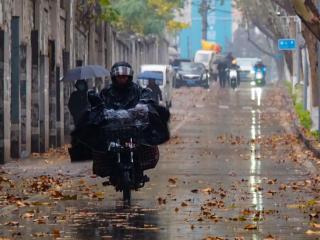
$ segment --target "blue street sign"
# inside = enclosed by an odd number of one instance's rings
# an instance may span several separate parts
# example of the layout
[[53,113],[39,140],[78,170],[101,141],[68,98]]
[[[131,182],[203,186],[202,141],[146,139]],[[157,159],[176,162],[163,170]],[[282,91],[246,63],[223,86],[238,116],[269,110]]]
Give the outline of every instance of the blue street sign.
[[279,39],[278,42],[278,46],[279,50],[289,50],[287,51],[295,50],[297,46],[296,41],[295,39]]

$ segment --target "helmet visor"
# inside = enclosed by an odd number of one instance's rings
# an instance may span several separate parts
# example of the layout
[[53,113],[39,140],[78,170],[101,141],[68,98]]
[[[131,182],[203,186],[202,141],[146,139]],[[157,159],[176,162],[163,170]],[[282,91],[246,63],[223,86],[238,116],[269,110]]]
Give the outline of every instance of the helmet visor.
[[124,66],[118,66],[112,69],[112,73],[111,73],[113,77],[122,76],[128,76],[132,77],[133,76],[133,72],[132,68]]

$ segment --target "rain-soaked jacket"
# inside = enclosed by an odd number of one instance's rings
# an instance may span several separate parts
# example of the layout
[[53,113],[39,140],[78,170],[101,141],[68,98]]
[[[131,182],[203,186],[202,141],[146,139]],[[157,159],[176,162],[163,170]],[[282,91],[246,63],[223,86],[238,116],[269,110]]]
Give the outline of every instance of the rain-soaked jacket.
[[77,128],[72,134],[73,137],[77,138],[94,149],[99,148],[99,144],[101,137],[100,127],[110,123],[110,116],[115,117],[119,116],[119,122],[122,120],[123,116],[135,116],[135,109],[146,109],[148,116],[149,125],[143,132],[143,141],[149,145],[159,145],[169,140],[170,136],[168,127],[168,123],[171,115],[167,109],[156,104],[152,98],[152,90],[142,88],[135,83],[131,83],[125,90],[119,90],[112,85],[109,87],[102,90],[100,96],[94,95],[89,96],[89,102],[94,103],[95,106],[91,106],[91,109],[84,115],[80,125]]

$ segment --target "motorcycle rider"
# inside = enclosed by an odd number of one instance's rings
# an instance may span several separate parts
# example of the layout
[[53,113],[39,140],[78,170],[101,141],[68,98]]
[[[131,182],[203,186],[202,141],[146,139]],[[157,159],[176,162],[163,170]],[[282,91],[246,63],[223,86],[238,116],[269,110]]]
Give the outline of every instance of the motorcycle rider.
[[240,76],[239,71],[240,67],[237,63],[237,61],[238,60],[234,59],[231,64],[230,66],[230,70],[233,69],[237,71],[237,86],[240,86]]
[[259,70],[263,75],[263,79],[265,82],[266,74],[266,65],[262,62],[264,61],[260,60],[255,64],[254,69],[254,70],[256,74]]
[[[159,138],[161,141],[167,141],[170,137],[169,131],[167,127],[167,122],[169,121],[170,115],[169,111],[164,108],[159,106],[153,98],[153,94],[151,89],[147,88],[142,88],[137,84],[133,82],[133,76],[134,72],[130,64],[126,62],[117,62],[112,66],[111,71],[111,77],[112,83],[101,91],[100,97],[104,103],[104,107],[107,109],[120,110],[126,110],[134,108],[140,104],[147,104],[150,113],[149,118],[150,123],[157,132],[157,136],[150,135],[148,140],[151,143],[149,144],[158,145]],[[95,166],[92,167],[95,169]]]
[[[147,104],[150,111],[154,113],[150,115],[150,120],[153,126],[158,129],[158,136],[154,138],[158,138],[167,140],[171,137],[166,126],[170,118],[170,112],[166,109],[158,105],[154,100],[152,90],[148,88],[142,88],[137,84],[133,82],[133,76],[134,72],[130,64],[126,62],[117,62],[112,66],[111,71],[111,78],[112,82],[110,86],[106,88],[101,91],[100,96],[104,103],[104,105],[107,109],[120,110],[127,110],[136,107],[139,103]],[[150,142],[157,142],[157,140],[151,137]],[[151,117],[153,116],[159,116],[157,117]]]
[[130,64],[126,62],[117,62],[112,66],[111,71],[111,78],[112,82],[111,85],[105,88],[101,91],[100,95],[105,104],[105,107],[108,109],[120,110],[134,108],[139,102],[139,101],[143,99],[148,100],[152,100],[152,93],[150,89],[146,88],[142,88],[138,85],[133,82],[133,76],[134,72]]
[[264,61],[260,60],[255,64],[254,68],[256,72],[258,70],[260,69],[263,70],[264,73],[266,69],[266,65],[262,62]]

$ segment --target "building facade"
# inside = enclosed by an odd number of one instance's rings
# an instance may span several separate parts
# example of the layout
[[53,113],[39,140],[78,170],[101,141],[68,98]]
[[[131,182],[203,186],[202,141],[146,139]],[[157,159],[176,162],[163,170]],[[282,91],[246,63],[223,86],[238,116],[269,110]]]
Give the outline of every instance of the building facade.
[[[74,67],[89,64],[98,64],[110,68],[114,62],[124,60],[129,62],[133,65],[135,72],[139,72],[140,65],[146,63],[168,63],[168,41],[155,36],[149,37],[136,36],[118,32],[105,22],[84,24],[79,21],[82,16],[78,9],[83,0],[0,0],[0,164],[11,158],[22,158],[27,157],[33,152],[46,152],[50,148],[59,147],[67,142],[70,131],[73,126],[67,106],[68,99],[73,89],[73,84],[59,81],[67,71]],[[105,86],[107,79],[97,79],[89,84],[99,90]]]
[[[233,13],[232,14],[233,9],[232,4],[234,0],[225,0],[221,6],[221,0],[206,0],[210,5],[210,9],[211,9],[208,13],[207,22],[208,20],[207,39],[210,41],[218,43],[222,46],[223,51],[228,51],[228,46],[232,39]],[[179,42],[179,49],[181,57],[186,58],[194,58],[195,52],[201,49],[202,31],[202,18],[199,12],[199,7],[201,6],[202,0],[192,0],[192,4],[188,5],[191,9],[186,11],[191,12],[191,23],[189,28],[184,30],[180,33]]]

